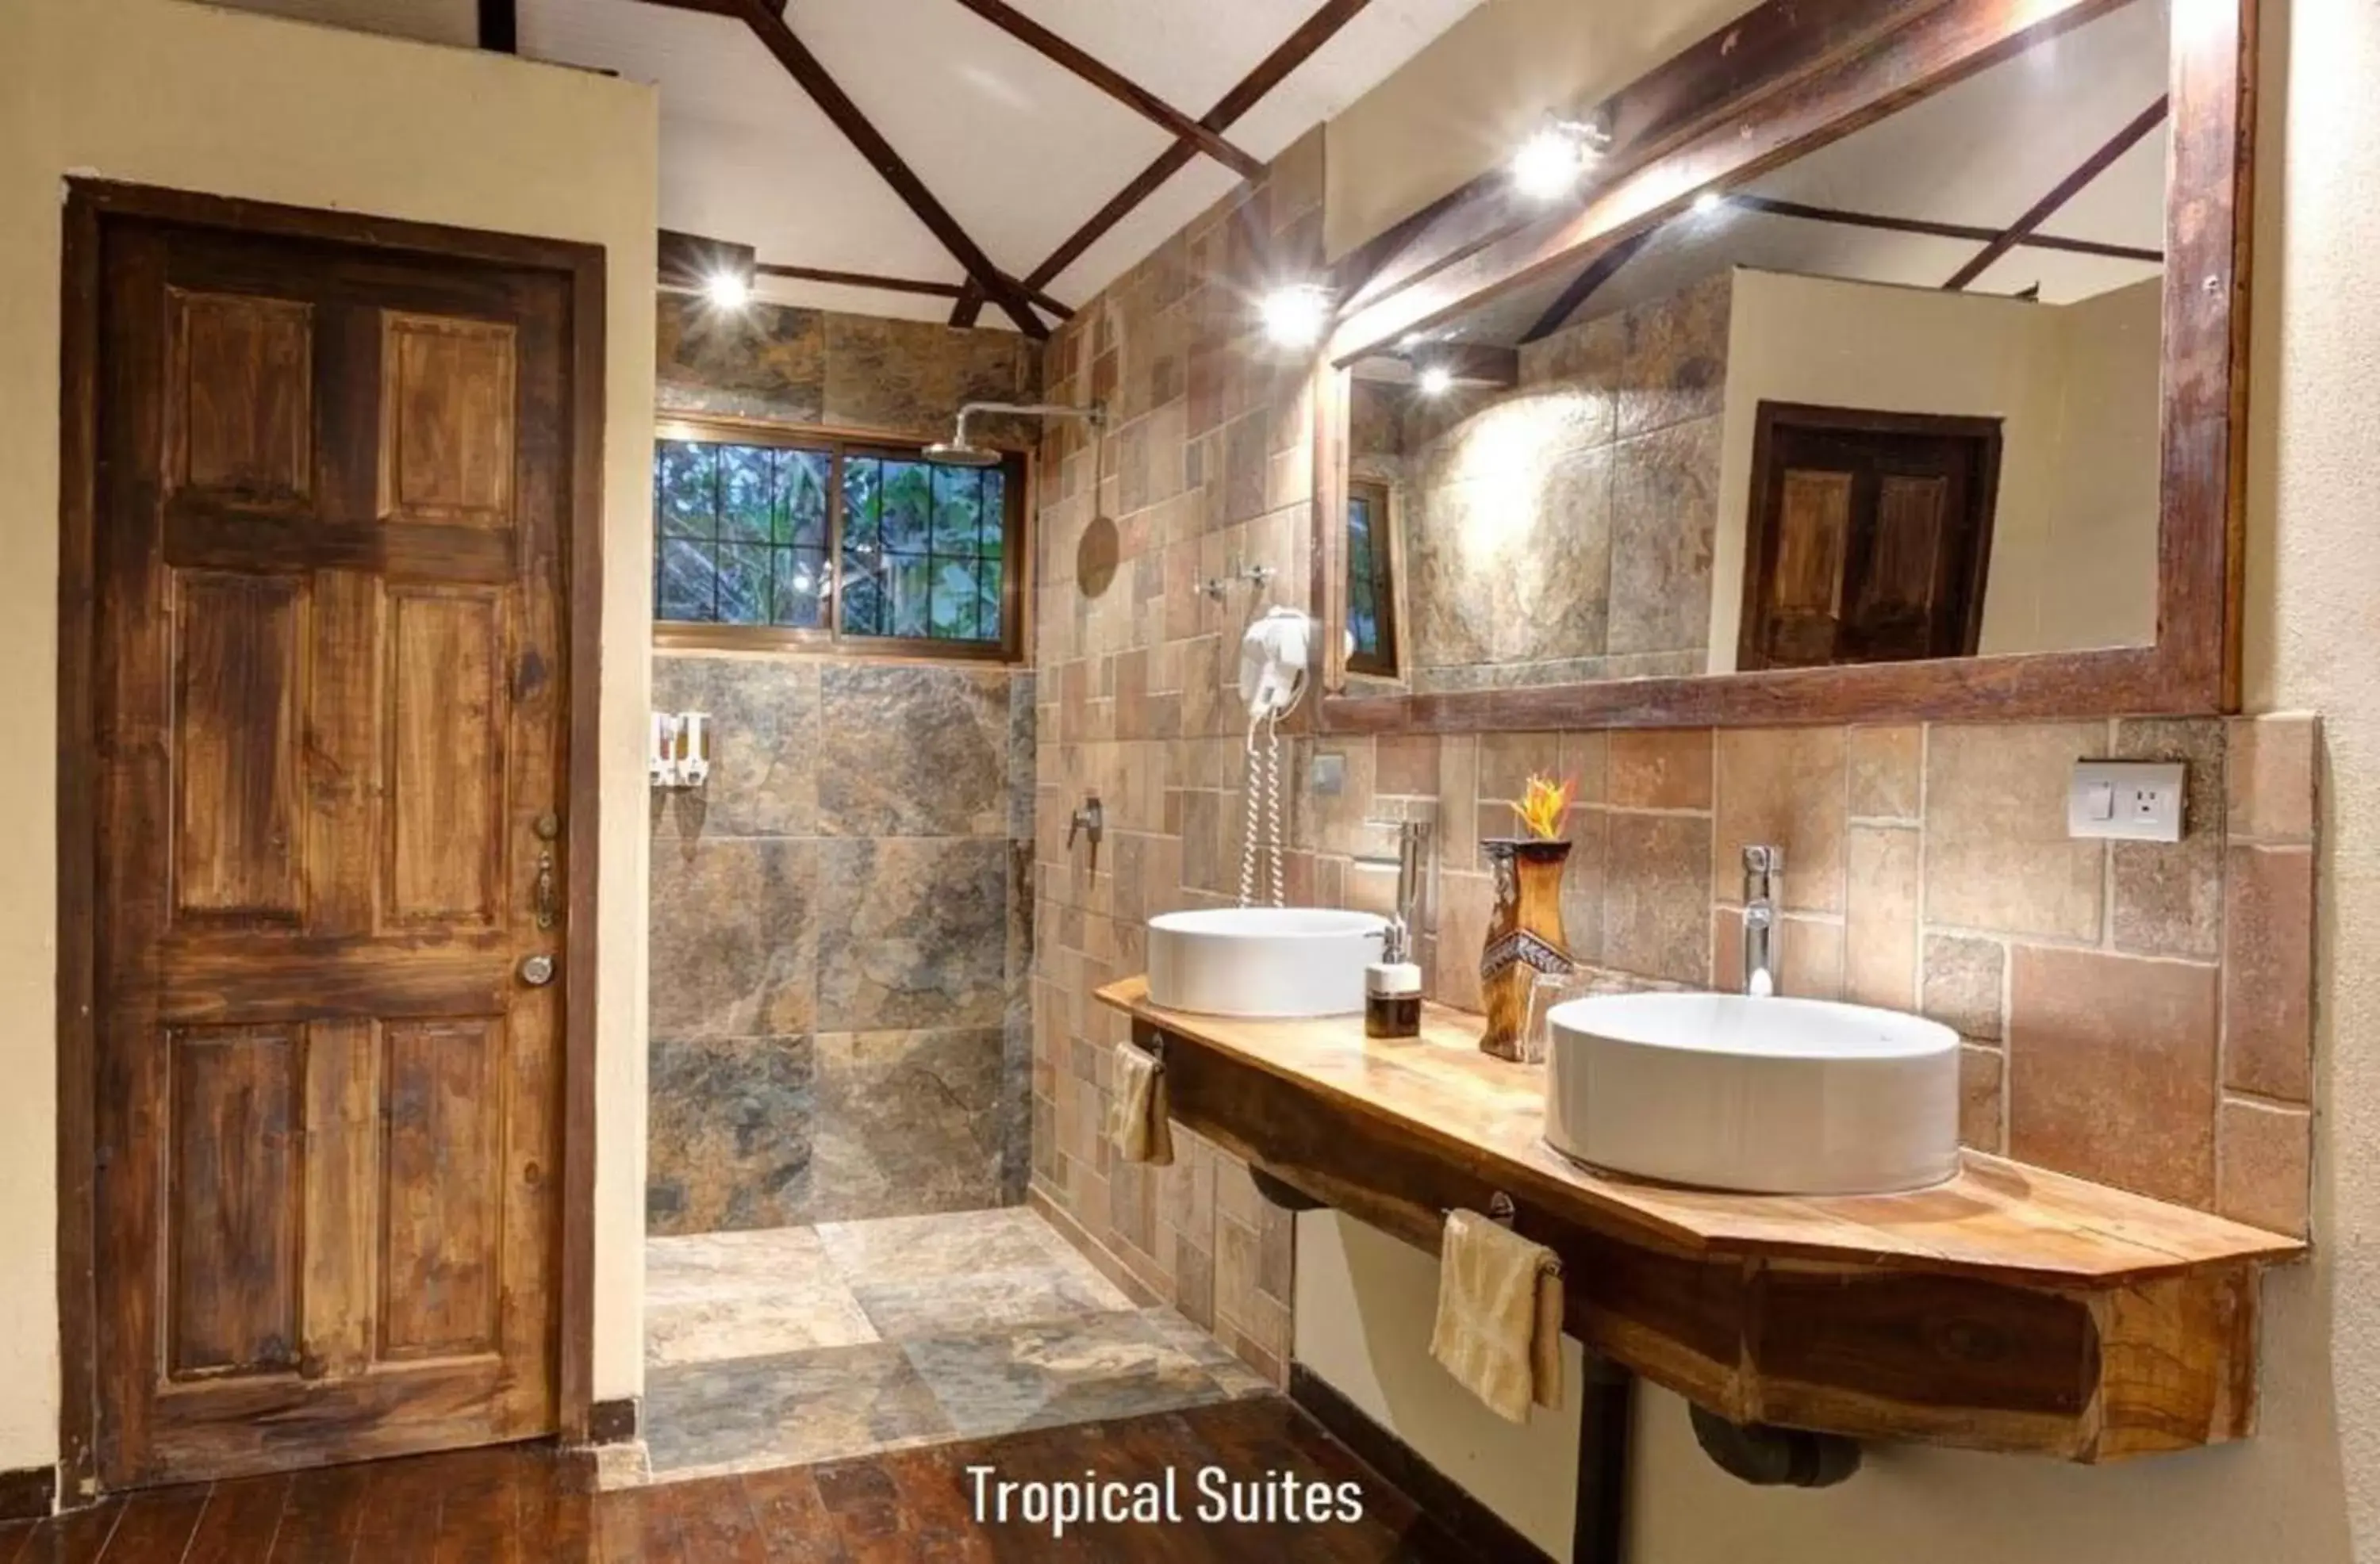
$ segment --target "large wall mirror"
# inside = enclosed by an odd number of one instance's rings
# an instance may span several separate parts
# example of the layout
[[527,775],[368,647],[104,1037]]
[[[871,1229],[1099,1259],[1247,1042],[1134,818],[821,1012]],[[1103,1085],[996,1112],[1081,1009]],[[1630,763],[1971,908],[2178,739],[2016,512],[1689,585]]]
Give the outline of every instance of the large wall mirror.
[[[1912,31],[1871,43],[1927,80],[1859,79],[1860,65],[1819,62],[1815,79],[1672,135],[1672,148],[1634,157],[1595,150],[1627,94],[1580,139],[1585,188],[1551,215],[1473,248],[1349,309],[1336,336],[1317,540],[1333,651],[1331,727],[1474,727],[2219,709],[2231,698],[2239,289],[2245,216],[2244,51],[2237,0],[2133,0],[2047,9],[2047,20],[1948,30],[1927,47],[1922,6],[1907,6]],[[2005,17],[2010,7],[1954,2],[1929,12]],[[1792,123],[1830,100],[1834,119]]]

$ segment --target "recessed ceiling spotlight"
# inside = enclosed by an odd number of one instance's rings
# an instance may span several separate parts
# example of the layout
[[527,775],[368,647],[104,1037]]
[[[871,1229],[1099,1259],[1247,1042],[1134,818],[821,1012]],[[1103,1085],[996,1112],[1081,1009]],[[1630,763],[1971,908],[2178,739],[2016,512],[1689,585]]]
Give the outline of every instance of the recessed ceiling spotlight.
[[704,287],[705,296],[713,308],[723,310],[741,310],[751,301],[751,286],[743,275],[731,270],[713,272],[707,279]]
[[1312,284],[1279,286],[1262,300],[1258,312],[1268,338],[1276,345],[1286,347],[1310,347],[1319,341],[1329,321],[1330,304],[1326,291]]
[[1721,192],[1715,190],[1705,190],[1696,196],[1692,203],[1691,210],[1694,215],[1706,215],[1716,211],[1723,204],[1725,198]]
[[1584,168],[1583,148],[1578,139],[1559,126],[1547,126],[1533,133],[1521,146],[1512,162],[1512,175],[1515,187],[1524,195],[1538,200],[1554,200],[1571,192]]
[[1452,371],[1444,365],[1432,365],[1422,370],[1418,377],[1418,388],[1425,396],[1433,397],[1441,396],[1452,388],[1454,382]]
[[1609,144],[1609,135],[1595,126],[1549,117],[1520,145],[1510,166],[1515,187],[1524,195],[1538,200],[1554,200],[1571,193],[1588,164]]

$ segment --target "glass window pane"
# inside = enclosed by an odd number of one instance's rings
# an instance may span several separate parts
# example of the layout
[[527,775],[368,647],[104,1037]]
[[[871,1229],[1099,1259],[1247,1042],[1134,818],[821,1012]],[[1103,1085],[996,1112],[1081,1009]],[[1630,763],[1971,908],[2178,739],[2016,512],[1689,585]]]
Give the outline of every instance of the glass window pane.
[[973,559],[978,552],[982,511],[980,494],[982,472],[969,467],[947,467],[933,468],[933,505],[931,545],[936,553]]
[[656,457],[656,508],[659,530],[666,536],[711,538],[716,535],[716,447],[705,443],[682,441],[661,441]]
[[662,543],[657,572],[657,617],[663,621],[709,622],[715,618],[716,570],[711,556],[711,546],[693,540],[665,539]]
[[814,549],[824,549],[828,533],[828,495],[832,462],[832,453],[826,451],[787,450],[780,453],[776,542]]
[[1003,468],[992,468],[982,471],[981,506],[984,522],[982,552],[985,558],[999,559],[1005,554],[1006,501],[1007,476]]
[[996,643],[1003,638],[1002,588],[1002,566],[996,561],[988,561],[980,565],[977,573],[978,596],[978,639]]
[[885,598],[881,577],[872,571],[863,575],[846,574],[842,589],[841,629],[846,637],[883,636],[888,633]]
[[718,618],[722,624],[764,624],[770,622],[771,596],[771,552],[765,545],[739,544],[718,545]]
[[939,560],[933,579],[929,633],[937,638],[954,639],[973,639],[977,637],[977,582],[972,562]]
[[775,453],[765,447],[729,444],[717,447],[720,474],[720,538],[732,540],[764,542],[771,537]]
[[855,559],[871,559],[880,545],[880,500],[882,462],[875,457],[850,455],[843,462],[844,535],[846,570],[850,569]]
[[926,558],[895,556],[889,564],[890,604],[890,634],[898,637],[922,638],[929,635],[930,590],[929,563]]
[[882,466],[881,545],[888,552],[925,552],[929,545],[929,521],[933,500],[932,480],[933,468],[920,461],[884,460]]
[[777,549],[772,561],[772,593],[771,622],[780,625],[810,629],[823,624],[823,593],[826,580],[824,551],[810,549]]

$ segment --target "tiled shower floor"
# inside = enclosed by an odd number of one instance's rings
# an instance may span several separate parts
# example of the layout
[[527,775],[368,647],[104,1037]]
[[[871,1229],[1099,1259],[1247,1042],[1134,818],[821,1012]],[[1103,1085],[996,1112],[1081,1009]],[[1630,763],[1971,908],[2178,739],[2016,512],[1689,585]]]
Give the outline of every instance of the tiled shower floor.
[[647,1368],[643,1426],[649,1471],[608,1470],[606,1482],[662,1482],[1190,1407],[1266,1391],[1269,1385],[1171,1308],[1137,1308],[1033,1211],[1012,1208],[647,1241]]

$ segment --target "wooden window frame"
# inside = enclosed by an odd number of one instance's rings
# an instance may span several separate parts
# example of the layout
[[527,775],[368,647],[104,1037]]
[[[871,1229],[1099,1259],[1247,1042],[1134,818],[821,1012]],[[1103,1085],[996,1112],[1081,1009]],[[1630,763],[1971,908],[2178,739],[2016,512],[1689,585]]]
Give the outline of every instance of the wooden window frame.
[[[653,446],[671,441],[832,451],[833,458],[828,486],[827,562],[836,584],[822,627],[718,624],[662,619],[659,615],[657,581],[652,642],[659,650],[729,650],[821,654],[857,659],[1014,663],[1023,661],[1026,637],[1026,577],[1031,559],[1029,527],[1033,497],[1033,465],[1030,452],[999,446],[1007,480],[1004,486],[1001,636],[996,640],[966,641],[845,633],[843,629],[842,548],[844,540],[843,461],[850,455],[922,461],[924,446],[885,433],[710,416],[673,416],[656,421]],[[657,514],[651,534],[657,575],[662,536]]]
[[1769,667],[1758,629],[1775,565],[1779,537],[1766,523],[1767,498],[1777,479],[1777,448],[1781,431],[1852,434],[1886,434],[1947,438],[1977,443],[1984,452],[1975,500],[1980,518],[1975,533],[1961,635],[1963,658],[1979,655],[2004,451],[2003,421],[2000,418],[1844,407],[1762,399],[1755,409],[1751,480],[1745,514],[1746,557],[1738,632],[1737,672],[1752,672]]
[[[1347,482],[1347,505],[1342,507],[1342,530],[1346,529],[1345,512],[1358,497],[1367,500],[1373,518],[1375,560],[1381,564],[1375,572],[1378,598],[1376,608],[1380,650],[1369,654],[1350,650],[1346,656],[1346,669],[1351,673],[1392,679],[1398,676],[1402,661],[1401,627],[1397,599],[1402,588],[1402,563],[1393,485],[1378,479],[1356,477]],[[1352,600],[1352,552],[1349,553],[1349,596]]]

